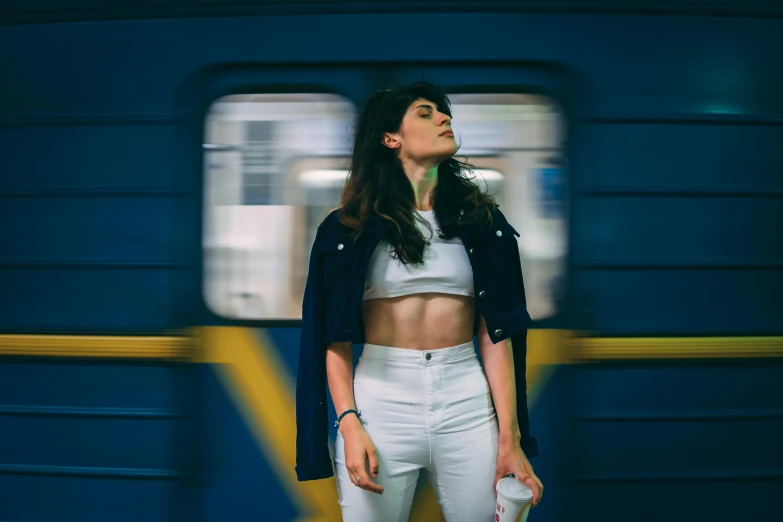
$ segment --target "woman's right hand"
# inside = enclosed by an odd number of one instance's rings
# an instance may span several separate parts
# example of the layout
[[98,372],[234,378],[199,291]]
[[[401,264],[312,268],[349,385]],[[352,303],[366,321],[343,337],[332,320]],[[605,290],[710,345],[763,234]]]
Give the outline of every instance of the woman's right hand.
[[341,421],[339,428],[344,440],[345,463],[351,482],[358,487],[377,494],[383,494],[384,488],[370,480],[367,463],[369,462],[369,471],[374,479],[378,474],[378,461],[375,446],[357,418],[351,415]]

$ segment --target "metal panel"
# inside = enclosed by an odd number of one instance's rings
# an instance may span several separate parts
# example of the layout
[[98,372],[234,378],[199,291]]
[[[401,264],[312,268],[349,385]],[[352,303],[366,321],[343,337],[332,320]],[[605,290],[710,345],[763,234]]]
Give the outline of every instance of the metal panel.
[[93,333],[120,332],[143,332],[160,331],[171,328],[172,300],[176,297],[172,294],[171,275],[165,266],[140,264],[110,267],[91,267],[83,265],[68,267],[14,268],[0,269],[0,285],[3,289],[3,299],[0,303],[0,329],[7,331],[47,332],[71,332],[76,331]]
[[580,189],[590,193],[671,194],[683,193],[696,195],[714,193],[733,195],[737,193],[760,196],[783,196],[783,178],[779,174],[783,169],[783,121],[775,125],[764,125],[762,120],[739,125],[726,121],[691,123],[685,118],[679,121],[638,123],[632,120],[625,122],[588,124],[583,131],[589,152],[584,167],[587,171]]
[[783,268],[783,241],[779,241],[780,225],[783,221],[783,198],[725,197],[592,197],[583,201],[573,219],[583,223],[573,253],[579,266],[611,269],[671,267],[702,268]]
[[783,269],[712,269],[703,267],[696,269],[653,269],[642,267],[638,269],[623,269],[580,270],[575,278],[574,298],[583,306],[584,328],[605,334],[662,335],[714,335],[720,333],[764,335],[780,333],[783,314]]

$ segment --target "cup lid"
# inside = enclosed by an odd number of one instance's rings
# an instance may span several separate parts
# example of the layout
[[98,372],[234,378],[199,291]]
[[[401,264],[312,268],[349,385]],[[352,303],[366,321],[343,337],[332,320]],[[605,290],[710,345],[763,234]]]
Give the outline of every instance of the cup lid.
[[505,477],[500,480],[497,485],[497,492],[506,498],[513,501],[521,501],[523,502],[532,500],[533,496],[532,490],[526,485],[512,477]]

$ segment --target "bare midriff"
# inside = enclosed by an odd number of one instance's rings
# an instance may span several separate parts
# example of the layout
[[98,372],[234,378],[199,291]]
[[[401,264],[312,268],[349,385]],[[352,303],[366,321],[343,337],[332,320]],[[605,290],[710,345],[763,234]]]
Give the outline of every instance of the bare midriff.
[[363,315],[365,331],[365,343],[418,350],[430,350],[455,346],[471,341],[473,336],[475,302],[473,297],[438,293],[423,293],[390,298],[371,299],[363,301]]

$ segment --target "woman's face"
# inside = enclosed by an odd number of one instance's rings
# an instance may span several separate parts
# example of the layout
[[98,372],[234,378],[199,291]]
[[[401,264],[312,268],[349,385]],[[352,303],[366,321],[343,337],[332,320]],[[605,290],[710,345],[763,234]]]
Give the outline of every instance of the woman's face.
[[397,150],[401,160],[409,160],[418,163],[433,163],[437,164],[453,156],[459,150],[451,128],[451,117],[437,110],[436,104],[424,99],[418,99],[409,106],[403,118],[399,131],[395,133],[385,133],[383,141],[384,145]]

